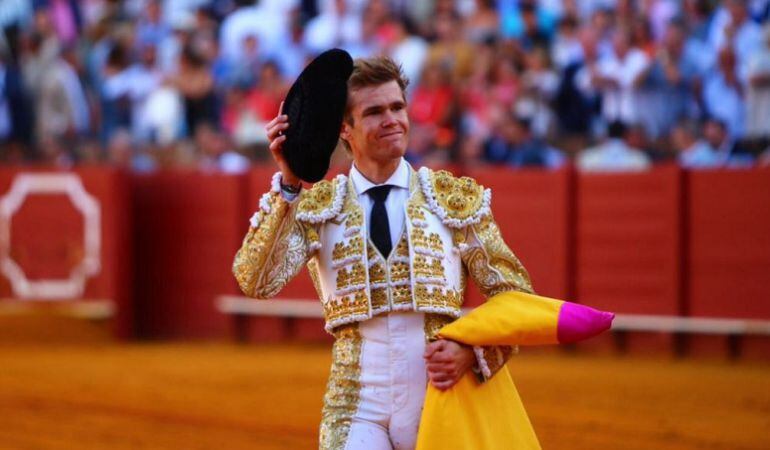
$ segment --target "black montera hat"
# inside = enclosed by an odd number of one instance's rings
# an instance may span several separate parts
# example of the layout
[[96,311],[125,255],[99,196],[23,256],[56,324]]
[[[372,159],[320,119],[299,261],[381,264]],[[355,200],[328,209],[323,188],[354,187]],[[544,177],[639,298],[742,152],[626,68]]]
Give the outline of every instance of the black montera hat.
[[288,92],[283,107],[283,113],[288,116],[289,128],[285,131],[286,139],[283,145],[283,154],[292,172],[302,180],[313,183],[322,180],[328,170],[331,156],[338,142],[347,100],[347,81],[353,69],[353,60],[345,50],[333,49],[323,53],[313,60],[301,73]]

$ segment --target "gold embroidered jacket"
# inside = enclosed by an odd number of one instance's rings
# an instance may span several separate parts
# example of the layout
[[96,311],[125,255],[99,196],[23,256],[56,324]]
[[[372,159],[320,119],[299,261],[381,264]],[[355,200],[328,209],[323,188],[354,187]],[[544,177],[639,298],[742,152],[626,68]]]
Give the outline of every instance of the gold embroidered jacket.
[[[307,264],[323,307],[328,332],[343,324],[365,320],[377,314],[397,310],[412,310],[457,318],[460,314],[468,274],[487,297],[508,290],[532,291],[528,273],[503,241],[490,209],[491,192],[468,177],[457,178],[446,172],[422,168],[417,172],[412,171],[409,197],[404,207],[406,217],[403,238],[386,260],[376,251],[366,235],[365,215],[350,180],[344,175],[317,183],[293,202],[287,202],[279,192],[280,173],[274,176],[271,190],[262,197],[259,209],[251,219],[251,226],[234,261],[233,271],[241,289],[246,295],[257,298],[271,298]],[[510,348],[475,348],[483,376],[488,378],[502,366],[510,355]]]

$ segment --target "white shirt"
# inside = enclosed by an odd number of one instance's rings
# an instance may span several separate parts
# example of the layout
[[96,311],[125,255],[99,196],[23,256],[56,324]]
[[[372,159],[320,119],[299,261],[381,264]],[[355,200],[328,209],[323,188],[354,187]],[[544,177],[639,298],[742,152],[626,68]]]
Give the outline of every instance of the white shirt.
[[586,150],[578,155],[576,162],[578,169],[582,171],[642,171],[648,169],[651,164],[649,157],[641,151],[628,146],[623,140],[615,138],[609,139],[604,143],[598,146]]
[[[380,185],[393,185],[385,201],[392,244],[394,248],[403,232],[405,220],[404,206],[408,200],[409,192],[410,166],[402,157],[400,163],[390,178]],[[379,185],[368,180],[353,164],[349,175],[358,196],[358,200],[364,210],[367,235],[369,237],[369,221],[374,201],[365,191]]]
[[619,85],[617,89],[603,89],[603,100],[602,113],[608,121],[621,120],[627,123],[637,123],[639,112],[637,102],[637,90],[633,83],[637,77],[649,64],[649,60],[642,50],[633,48],[621,59],[613,53],[600,60],[598,64],[598,70],[601,75],[615,80]]
[[[252,35],[258,38],[260,55],[270,55],[280,51],[282,43],[286,42],[289,30],[288,23],[288,15],[282,15],[274,9],[274,5],[263,5],[260,2],[260,6],[242,7],[227,16],[222,23],[220,29],[220,46],[222,54],[230,60],[239,61],[243,56],[243,40],[248,36]],[[267,10],[267,6],[272,8]]]
[[725,158],[712,148],[710,145],[703,141],[698,141],[680,153],[678,157],[679,162],[682,167],[691,168],[702,168],[719,167],[725,163]]

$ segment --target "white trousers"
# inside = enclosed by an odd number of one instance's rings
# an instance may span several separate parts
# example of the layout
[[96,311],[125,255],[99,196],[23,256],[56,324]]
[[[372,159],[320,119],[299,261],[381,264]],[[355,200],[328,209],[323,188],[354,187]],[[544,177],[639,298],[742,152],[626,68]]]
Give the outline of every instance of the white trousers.
[[412,312],[393,312],[361,322],[359,328],[362,340],[361,355],[361,385],[359,405],[351,423],[345,450],[414,450],[427,382],[426,366],[423,355],[426,343],[425,337],[424,314]]

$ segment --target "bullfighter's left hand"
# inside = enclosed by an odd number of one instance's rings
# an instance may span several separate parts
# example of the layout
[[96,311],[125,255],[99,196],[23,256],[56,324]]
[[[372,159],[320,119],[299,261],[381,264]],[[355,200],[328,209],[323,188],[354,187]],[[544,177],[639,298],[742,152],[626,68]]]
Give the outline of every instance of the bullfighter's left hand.
[[471,347],[466,346],[450,340],[440,339],[427,345],[424,353],[429,381],[439,390],[447,390],[457,383],[464,374],[468,370],[475,364],[476,360],[475,355]]

